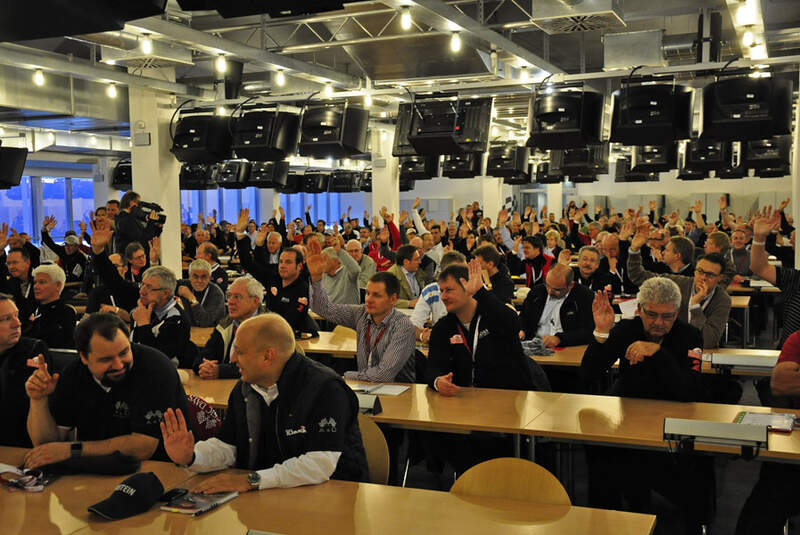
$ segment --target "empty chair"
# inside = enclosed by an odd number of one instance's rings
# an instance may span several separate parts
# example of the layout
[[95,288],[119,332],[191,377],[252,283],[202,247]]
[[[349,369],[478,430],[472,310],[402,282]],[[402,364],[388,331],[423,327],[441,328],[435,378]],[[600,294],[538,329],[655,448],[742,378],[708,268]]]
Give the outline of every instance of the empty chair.
[[457,479],[450,490],[454,493],[475,496],[508,499],[558,505],[571,505],[571,501],[566,491],[558,479],[546,469],[531,461],[517,458],[496,458],[481,463],[469,469]]
[[363,443],[365,449],[369,474],[369,482],[379,484],[387,484],[389,475],[390,458],[387,443],[382,432],[375,422],[369,417],[362,414],[358,414],[358,421]]

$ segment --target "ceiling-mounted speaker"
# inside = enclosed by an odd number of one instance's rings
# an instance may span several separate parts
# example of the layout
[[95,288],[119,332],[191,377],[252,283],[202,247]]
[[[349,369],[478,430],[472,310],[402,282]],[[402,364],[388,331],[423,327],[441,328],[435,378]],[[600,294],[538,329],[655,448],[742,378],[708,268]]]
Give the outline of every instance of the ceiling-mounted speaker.
[[298,143],[298,133],[300,125],[300,115],[278,110],[251,109],[246,111],[235,122],[232,148],[238,157],[253,161],[282,161],[296,152]]
[[360,187],[360,191],[365,192],[372,192],[372,170],[365,170],[363,174],[361,183]]
[[716,177],[723,179],[742,179],[747,175],[747,171],[742,165],[734,167],[730,166],[720,169],[716,170]]
[[632,154],[632,171],[635,173],[652,173],[665,172],[677,168],[677,148],[675,142],[662,145],[652,145],[636,146]]
[[395,155],[409,155],[404,138],[416,154],[425,155],[457,154],[463,152],[485,152],[489,137],[492,103],[491,98],[461,100],[418,100],[411,104],[402,105],[399,114],[410,115],[410,120],[398,121],[396,131],[400,128],[410,128],[405,132],[401,132],[392,150]]
[[568,180],[575,184],[584,183],[592,183],[600,181],[595,174],[579,174],[575,175],[570,175]]
[[179,175],[179,189],[184,190],[211,190],[219,188],[216,181],[218,169],[218,164],[182,164]]
[[122,191],[132,190],[132,164],[130,159],[123,159],[118,161],[112,172],[111,183],[112,188]]
[[261,162],[251,162],[251,166],[249,174],[245,182],[245,187],[270,188],[278,189],[287,185],[287,178],[289,171],[289,161],[263,161]]
[[247,187],[246,183],[249,177],[251,167],[251,163],[243,160],[230,160],[218,164],[217,183],[220,188],[227,189],[242,189]]
[[690,138],[691,132],[693,90],[684,86],[669,84],[656,84],[658,85],[625,86],[614,94],[610,142],[619,142],[625,145],[651,145],[664,144],[677,140]]
[[742,167],[755,169],[777,168],[785,166],[788,167],[790,162],[791,142],[791,136],[785,135],[783,136],[775,136],[769,139],[748,141],[742,143]]
[[528,146],[543,149],[555,149],[578,148],[591,144],[600,143],[603,105],[603,94],[587,91],[562,91],[549,94],[541,93],[536,96],[532,109],[530,138],[527,143]]
[[[0,147],[0,189],[7,189],[19,185],[23,174],[27,158],[28,148]],[[130,173],[128,173],[129,178],[130,180]]]
[[530,148],[526,146],[519,146],[515,144],[504,144],[502,145],[495,145],[490,147],[487,165],[486,174],[490,176],[507,178],[508,177],[517,177],[521,179],[520,175],[528,175],[528,181],[531,181],[528,172],[530,153]]
[[570,177],[603,174],[608,172],[609,145],[606,142],[601,144],[572,149],[551,150],[550,157],[549,172]]
[[730,165],[731,155],[731,142],[720,142],[697,140],[692,140],[686,144],[685,168],[691,170],[705,172],[712,170],[723,168]]
[[399,157],[399,176],[401,179],[422,180],[429,180],[438,175],[439,169],[438,170],[439,156],[414,156],[403,156]]
[[720,80],[709,84],[703,89],[703,128],[700,139],[727,141],[743,141],[765,139],[772,136],[790,134],[792,119],[792,80],[777,77],[755,78],[746,76]]
[[543,162],[536,165],[535,176],[535,182],[541,184],[553,184],[562,183],[564,180],[564,175],[556,173],[550,174],[550,166],[548,162]]
[[366,151],[369,113],[366,109],[353,107],[346,103],[314,105],[307,108],[302,115],[301,124],[301,134],[298,153],[302,156],[309,156],[319,159],[331,158],[336,159],[342,159]]
[[761,178],[781,178],[790,174],[790,166],[787,164],[773,167],[769,167],[758,169],[757,168],[755,176]]
[[683,168],[678,170],[676,178],[680,180],[702,180],[706,178],[706,173],[699,171]]
[[356,171],[336,170],[331,173],[328,185],[328,192],[339,193],[351,193],[360,191],[361,183],[363,176],[362,172]]
[[406,178],[407,179],[399,179],[399,192],[406,192],[411,191],[415,189],[415,180]]
[[481,174],[481,170],[483,158],[483,153],[463,153],[465,154],[447,155],[444,159],[442,169],[442,175],[447,178],[456,179],[473,178]]
[[302,183],[301,190],[306,193],[322,193],[327,192],[330,174],[329,172],[317,171],[307,172],[302,177]]
[[282,194],[293,194],[298,193],[302,191],[303,175],[297,173],[289,170],[286,177],[286,181],[285,185],[276,187],[275,190]]
[[231,152],[231,135],[229,129],[229,117],[210,114],[200,114],[180,117],[176,125],[171,151],[180,162],[192,164],[213,164],[230,158]]

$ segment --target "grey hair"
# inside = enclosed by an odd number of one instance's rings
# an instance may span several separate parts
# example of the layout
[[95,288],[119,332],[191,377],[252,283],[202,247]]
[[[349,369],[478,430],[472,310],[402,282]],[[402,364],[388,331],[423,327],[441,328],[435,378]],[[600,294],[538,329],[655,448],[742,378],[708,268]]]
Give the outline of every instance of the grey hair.
[[36,276],[38,274],[43,274],[49,276],[52,282],[60,283],[61,287],[59,291],[63,291],[65,285],[66,279],[65,273],[61,267],[55,264],[41,264],[32,271],[32,276]]
[[201,271],[206,272],[210,274],[211,272],[211,266],[206,260],[202,259],[196,259],[189,264],[188,271],[190,274],[197,271]]
[[272,231],[268,234],[267,239],[274,236],[276,237],[282,241],[282,236],[279,232],[275,231]]
[[640,287],[637,297],[638,304],[641,307],[648,303],[657,304],[673,304],[676,311],[680,308],[681,302],[681,296],[680,289],[676,283],[670,279],[663,277],[654,277],[645,281]]
[[595,254],[599,259],[601,256],[600,252],[597,247],[589,245],[588,245],[581,247],[579,251],[579,256],[584,252],[590,252]]
[[169,291],[170,295],[174,294],[177,282],[174,273],[169,269],[163,266],[154,266],[147,269],[142,276],[142,280],[151,277],[155,277],[159,279],[161,287]]
[[360,241],[355,239],[351,239],[346,243],[345,247],[349,246],[351,244],[355,244],[359,246],[360,249],[362,246],[361,242]]
[[248,274],[241,277],[234,279],[230,285],[245,283],[249,297],[258,297],[259,306],[263,299],[265,289],[263,285],[251,275]]

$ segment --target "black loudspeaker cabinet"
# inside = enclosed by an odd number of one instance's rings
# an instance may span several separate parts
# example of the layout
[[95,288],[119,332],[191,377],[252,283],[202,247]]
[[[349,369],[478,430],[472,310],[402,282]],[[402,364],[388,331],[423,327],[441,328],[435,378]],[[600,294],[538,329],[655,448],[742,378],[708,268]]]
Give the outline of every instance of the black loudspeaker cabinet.
[[253,110],[247,111],[235,121],[232,148],[238,157],[252,161],[280,161],[295,153],[297,149],[300,120],[300,115],[282,111],[270,110]]
[[415,180],[411,179],[399,179],[399,192],[407,192],[415,189]]
[[332,172],[329,179],[328,188],[328,192],[337,193],[346,193],[359,192],[363,175],[360,171],[354,171],[338,170]]
[[[7,189],[19,185],[23,174],[27,158],[28,148],[0,147],[0,189]],[[128,172],[128,183],[130,183],[130,172]]]
[[429,180],[438,175],[438,170],[439,156],[418,156],[403,156],[399,157],[399,175],[401,179],[422,180]]
[[231,136],[228,126],[229,117],[213,115],[192,115],[181,117],[177,122],[171,151],[180,162],[192,164],[210,164],[217,163],[230,158],[231,150]]
[[299,174],[295,172],[289,171],[286,177],[286,185],[276,187],[276,191],[283,194],[293,194],[301,192],[302,190],[303,175]]
[[291,0],[211,0],[220,14],[226,18],[265,14],[272,18],[303,15],[339,10],[343,9],[345,3],[351,2],[354,0],[305,0],[301,1]]
[[777,168],[785,165],[788,166],[790,161],[791,143],[791,136],[786,135],[782,136],[777,136],[767,139],[742,142],[742,165],[747,168],[759,169],[772,168]]
[[550,173],[550,164],[547,162],[542,162],[536,167],[535,178],[536,183],[543,184],[556,184],[564,181],[564,175],[557,173]]
[[457,154],[463,152],[484,152],[487,147],[491,117],[492,98],[434,101],[423,100],[413,104],[403,104],[400,108],[396,130],[396,139],[392,154],[397,156],[414,154],[425,155]]
[[179,188],[182,190],[211,190],[219,188],[216,181],[218,169],[218,164],[182,164],[179,176]]
[[465,153],[445,156],[442,168],[442,175],[448,178],[455,179],[472,178],[481,174],[481,170],[483,157],[483,153]]
[[528,171],[530,152],[530,148],[526,146],[519,146],[512,144],[504,144],[490,147],[487,163],[486,175],[497,177],[517,177],[520,175],[528,175]]
[[263,161],[261,162],[251,162],[251,166],[248,178],[246,179],[245,186],[250,186],[260,188],[280,188],[286,186],[289,170],[289,161]]
[[707,85],[703,91],[703,128],[700,139],[728,141],[743,141],[765,139],[772,136],[790,134],[792,118],[792,80],[777,77],[761,78],[750,78],[750,76],[724,79]]
[[714,141],[692,140],[686,144],[685,168],[691,170],[696,171],[705,172],[726,167],[730,165],[731,153],[731,142]]
[[691,89],[684,86],[668,84],[659,84],[655,85],[625,86],[614,94],[610,142],[619,142],[625,145],[659,145],[682,139],[688,139],[691,135],[692,103],[693,94]]
[[527,143],[528,146],[543,149],[556,149],[579,148],[589,144],[596,144],[600,142],[603,101],[603,95],[595,92],[581,91],[564,91],[550,94],[541,94],[534,99],[531,117],[531,135]]
[[729,166],[716,170],[716,176],[721,179],[742,179],[747,175],[747,171],[745,167],[740,165],[735,167]]
[[115,189],[122,191],[132,190],[132,165],[130,159],[122,159],[124,160],[119,160],[112,172],[111,186]]
[[779,165],[779,166],[757,169],[755,176],[762,178],[781,178],[790,174],[790,168],[789,164]]
[[589,173],[583,173],[575,175],[570,175],[569,179],[571,182],[576,184],[581,183],[593,183],[598,181],[597,175]]
[[365,192],[372,192],[372,170],[365,170],[363,174],[361,183],[360,187],[360,191]]
[[632,171],[635,173],[644,173],[665,172],[677,168],[677,145],[673,142],[663,145],[644,145],[635,147],[632,156]]
[[604,174],[608,172],[608,167],[609,147],[607,143],[572,149],[551,150],[550,157],[550,173],[560,174],[571,177],[574,176]]
[[309,156],[320,159],[329,158],[338,159],[347,158],[355,154],[366,152],[369,114],[367,110],[350,106],[346,103],[338,103],[309,106],[302,115],[301,124],[301,133],[299,145],[299,155],[304,156]]
[[306,193],[320,193],[327,192],[330,174],[329,172],[315,171],[307,172],[303,175],[301,190]]
[[220,188],[231,189],[241,189],[246,188],[251,168],[251,163],[246,161],[238,160],[230,160],[219,164],[217,179],[217,183]]
[[702,180],[706,178],[706,172],[688,169],[689,168],[683,168],[679,170],[676,178],[680,180]]

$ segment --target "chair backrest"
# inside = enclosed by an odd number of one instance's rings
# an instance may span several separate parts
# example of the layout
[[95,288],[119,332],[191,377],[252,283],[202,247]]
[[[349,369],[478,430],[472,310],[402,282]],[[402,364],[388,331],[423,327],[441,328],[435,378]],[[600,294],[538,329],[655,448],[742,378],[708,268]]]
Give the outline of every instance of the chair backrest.
[[221,420],[215,409],[200,397],[191,394],[187,394],[189,413],[188,420],[196,440],[206,440],[215,437],[218,433],[221,426]]
[[338,336],[342,336],[348,338],[356,339],[357,334],[355,330],[351,328],[340,325],[336,325],[333,330],[334,335]]
[[358,421],[367,460],[369,475],[369,482],[386,485],[388,481],[390,461],[388,447],[384,436],[382,432],[375,422],[368,416],[362,414],[358,414]]
[[53,363],[53,369],[49,371],[54,373],[56,372],[61,373],[68,366],[79,358],[77,350],[71,349],[54,348],[49,350],[50,355]]
[[571,505],[571,501],[566,491],[558,479],[547,470],[531,461],[517,458],[496,458],[479,464],[469,469],[456,480],[450,491],[456,493],[474,496],[490,497],[559,505]]

